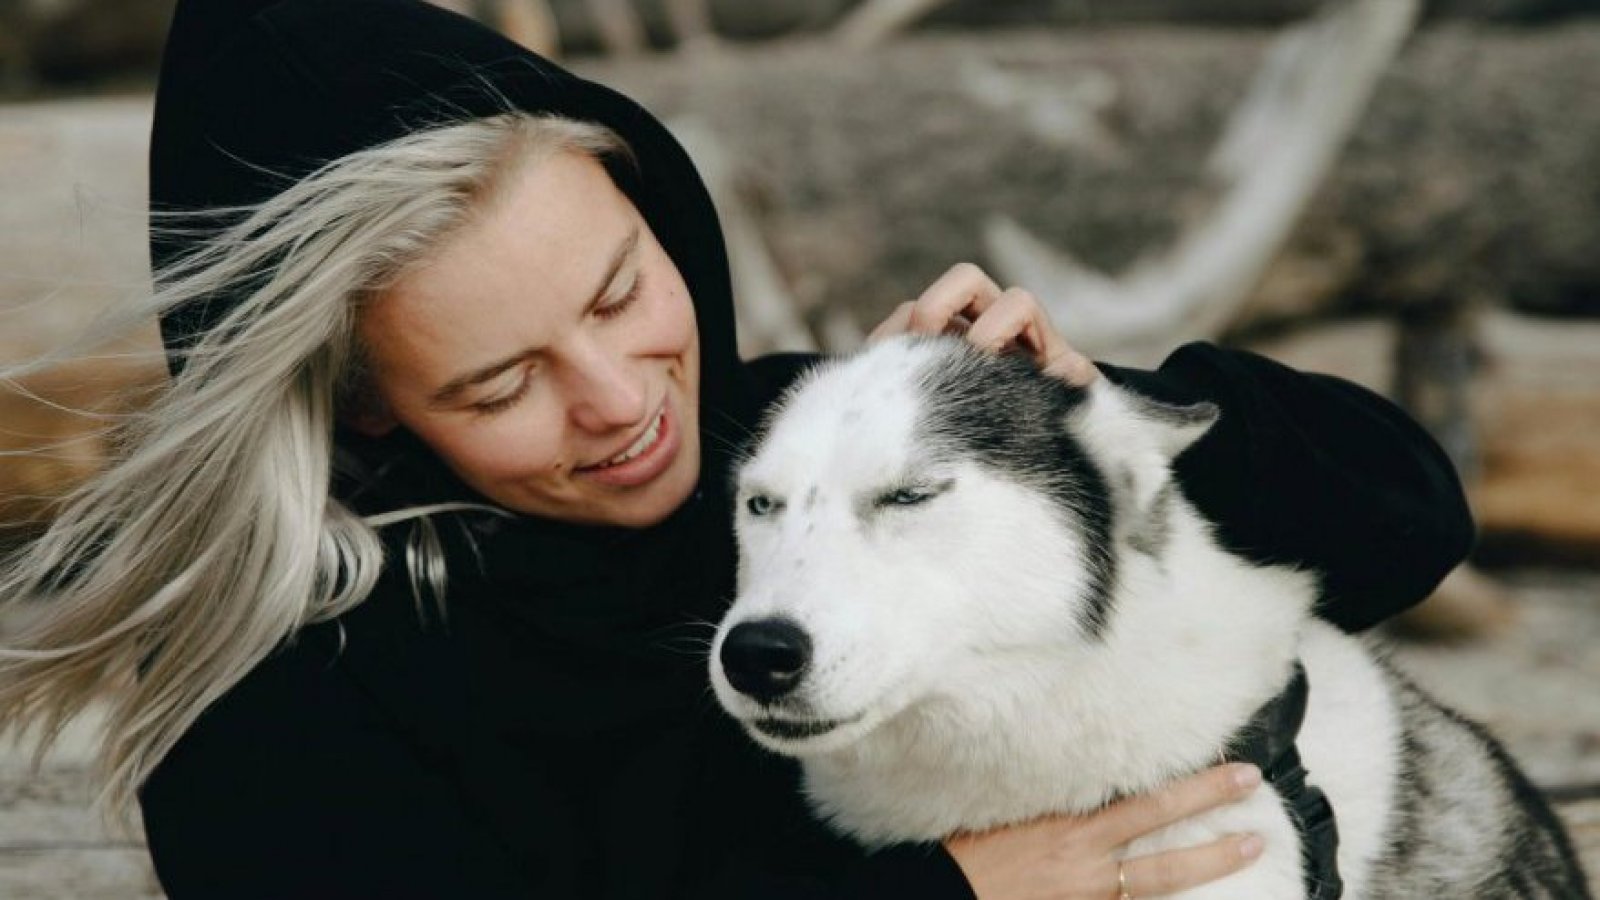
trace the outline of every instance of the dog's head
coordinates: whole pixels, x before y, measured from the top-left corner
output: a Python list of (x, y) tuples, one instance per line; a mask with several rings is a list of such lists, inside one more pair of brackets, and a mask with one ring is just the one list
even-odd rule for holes
[(717, 698), (760, 743), (785, 754), (802, 755), (839, 750), (914, 705), (938, 701), (996, 666), (1042, 665), (1099, 640), (1113, 616), (1119, 554), (1124, 548), (1159, 553), (1173, 458), (1211, 426), (1215, 407), (1163, 407), (1099, 380), (1084, 390), (1044, 375), (1023, 358), (986, 355), (955, 339), (898, 338), (811, 372), (780, 403), (738, 479), (739, 596), (724, 618), (713, 646), (711, 668)]

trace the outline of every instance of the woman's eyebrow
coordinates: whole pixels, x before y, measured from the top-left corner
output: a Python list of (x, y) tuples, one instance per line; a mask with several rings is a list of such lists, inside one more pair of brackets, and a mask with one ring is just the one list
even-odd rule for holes
[[(468, 387), (487, 381), (525, 360), (534, 352), (525, 350), (508, 357), (452, 379), (429, 397), (428, 405), (433, 408), (447, 405)], [(641, 233), (640, 226), (636, 223), (614, 252), (604, 276), (583, 309), (583, 315), (588, 315), (603, 301), (606, 291), (623, 265), (638, 247)]]
[(600, 281), (583, 310), (584, 316), (593, 311), (604, 299), (606, 291), (623, 265), (638, 247), (641, 233), (640, 226), (637, 222), (615, 251), (604, 276)]

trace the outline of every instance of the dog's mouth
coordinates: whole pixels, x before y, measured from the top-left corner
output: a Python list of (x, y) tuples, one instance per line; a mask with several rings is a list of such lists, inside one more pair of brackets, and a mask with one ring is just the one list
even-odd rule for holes
[(795, 719), (768, 717), (751, 720), (749, 725), (766, 736), (780, 740), (791, 741), (800, 741), (829, 734), (842, 727), (860, 720), (863, 716), (857, 715), (843, 719)]

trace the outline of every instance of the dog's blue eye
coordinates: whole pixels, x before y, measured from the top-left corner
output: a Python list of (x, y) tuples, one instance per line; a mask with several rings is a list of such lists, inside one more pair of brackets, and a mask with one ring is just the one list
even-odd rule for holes
[(901, 488), (882, 495), (878, 500), (878, 506), (910, 506), (920, 504), (930, 499), (934, 494), (910, 488)]
[(746, 505), (749, 512), (755, 516), (767, 516), (776, 510), (779, 504), (770, 497), (763, 494), (756, 494), (748, 498)]

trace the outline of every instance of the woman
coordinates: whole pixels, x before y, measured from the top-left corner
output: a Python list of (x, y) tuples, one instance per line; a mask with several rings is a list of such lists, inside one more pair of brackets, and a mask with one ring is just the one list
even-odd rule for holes
[[(55, 722), (100, 694), (112, 697), (105, 760), (113, 804), (137, 791), (156, 868), (170, 896), (1070, 897), (1155, 896), (1232, 872), (1255, 848), (1245, 837), (1118, 866), (1116, 851), (1133, 837), (1250, 789), (1225, 768), (1081, 820), (1062, 819), (864, 857), (808, 819), (789, 763), (757, 752), (706, 696), (703, 641), (731, 591), (732, 550), (725, 486), (736, 448), (804, 359), (737, 360), (721, 232), (693, 166), (660, 124), (623, 97), (569, 75), (468, 22), (412, 0), (254, 0), (179, 4), (158, 94), (151, 169), (156, 298), (174, 379), (110, 471), (77, 494), (48, 534), (4, 570), (4, 596), (52, 600), (45, 620), (16, 638), (0, 670), (0, 713), (8, 723)], [(1421, 598), (1464, 553), (1472, 531), (1455, 477), (1435, 445), (1391, 406), (1341, 381), (1297, 374), (1255, 357), (1193, 345), (1153, 372), (1103, 371), (1156, 396), (1218, 402), (1223, 422), (1180, 463), (1179, 480), (1240, 553), (1314, 567), (1324, 575), (1332, 621), (1361, 628)], [(965, 316), (973, 340), (996, 349), (1016, 340), (1064, 378), (1099, 377), (1053, 332), (1025, 293), (1000, 291), (973, 267), (958, 267), (879, 329), (937, 331)]]

